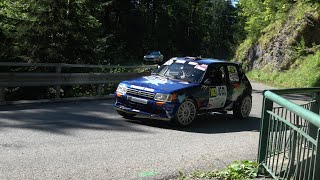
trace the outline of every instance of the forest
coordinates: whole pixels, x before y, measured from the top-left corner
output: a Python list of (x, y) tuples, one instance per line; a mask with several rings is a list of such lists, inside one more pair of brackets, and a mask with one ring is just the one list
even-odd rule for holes
[[(142, 64), (143, 55), (148, 51), (157, 50), (161, 51), (166, 60), (172, 57), (181, 56), (197, 56), (228, 60), (242, 61), (245, 70), (271, 70), (272, 72), (281, 73), (301, 64), (312, 55), (316, 56), (319, 50), (320, 38), (319, 2), (315, 0), (44, 0), (0, 0), (0, 62), (32, 62), (86, 64), (118, 64), (122, 65), (135, 64)], [(305, 86), (311, 86), (318, 85), (312, 83)], [(272, 77), (278, 77), (278, 73)], [(320, 80), (320, 76), (314, 77)], [(317, 60), (316, 65), (320, 64)]]
[(201, 56), (225, 59), (230, 58), (236, 43), (235, 33), (237, 26), (237, 10), (232, 1), (218, 0), (209, 1), (205, 0), (115, 0), (25, 0), (1, 0), (0, 5), (0, 46), (1, 50), (0, 61), (13, 62), (34, 62), (100, 64), (121, 64), (125, 62), (141, 62), (143, 55), (148, 51), (159, 50), (165, 55), (165, 59), (175, 56)]

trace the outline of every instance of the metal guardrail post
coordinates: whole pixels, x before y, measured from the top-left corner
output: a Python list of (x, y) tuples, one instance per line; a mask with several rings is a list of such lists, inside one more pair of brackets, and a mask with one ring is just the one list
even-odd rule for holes
[[(320, 93), (318, 92), (313, 94), (313, 99), (316, 101), (312, 104), (311, 111), (313, 112), (320, 115)], [(314, 125), (310, 123), (309, 124), (309, 132), (310, 136), (314, 138), (315, 140), (317, 136), (317, 132), (318, 128)]]
[(313, 179), (315, 180), (320, 179), (320, 128), (318, 129), (317, 138), (316, 155), (315, 164), (314, 171), (314, 175)]
[(98, 96), (102, 96), (102, 84), (98, 84), (98, 87), (97, 92)]
[(61, 80), (61, 65), (57, 65), (56, 68), (56, 72), (58, 75), (57, 83), (58, 81), (59, 85), (56, 86), (56, 95), (55, 100), (59, 100), (60, 99), (60, 95), (61, 85), (60, 86)]
[(5, 101), (5, 88), (4, 87), (0, 87), (0, 104), (3, 104)]
[(317, 92), (316, 94), (315, 92), (313, 96), (315, 101), (314, 106), (313, 105), (311, 111), (315, 113), (320, 115), (320, 92)]
[(273, 102), (270, 100), (264, 97), (262, 111), (262, 115), (260, 129), (260, 137), (259, 146), (258, 159), (258, 163), (261, 164), (266, 158), (267, 149), (268, 141), (268, 135), (270, 116), (267, 111), (272, 111), (273, 106)]
[[(289, 165), (288, 177), (292, 176), (293, 175), (295, 170), (295, 166), (298, 166), (295, 163), (297, 148), (298, 136), (298, 132), (293, 130), (291, 130), (292, 132), (292, 136), (293, 134), (290, 145), (289, 146), (289, 157), (290, 155), (289, 159), (291, 159), (291, 161)], [(296, 115), (295, 119), (297, 119), (298, 116), (296, 114), (295, 117)], [(297, 124), (300, 122), (295, 122), (295, 124)], [(299, 153), (299, 150), (298, 151)]]

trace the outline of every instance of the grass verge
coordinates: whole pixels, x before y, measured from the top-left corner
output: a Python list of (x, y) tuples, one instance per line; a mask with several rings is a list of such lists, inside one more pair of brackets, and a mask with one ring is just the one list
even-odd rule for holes
[(226, 168), (220, 171), (216, 171), (202, 172), (200, 171), (194, 172), (189, 175), (185, 175), (181, 172), (179, 172), (179, 180), (198, 179), (208, 179), (235, 180), (243, 180), (252, 179), (256, 177), (257, 177), (258, 168), (258, 164), (256, 162), (245, 160), (241, 161), (235, 161), (227, 166)]

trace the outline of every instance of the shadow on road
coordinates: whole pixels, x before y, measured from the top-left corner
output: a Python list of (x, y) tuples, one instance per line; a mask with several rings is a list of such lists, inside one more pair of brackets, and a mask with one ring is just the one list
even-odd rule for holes
[(138, 126), (124, 121), (114, 110), (112, 105), (114, 101), (107, 101), (99, 100), (97, 101), (68, 102), (60, 103), (38, 104), (20, 105), (0, 106), (0, 131), (5, 128), (18, 129), (27, 129), (41, 131), (58, 134), (69, 135), (73, 132), (69, 130), (80, 129), (114, 131), (131, 131), (148, 133), (148, 131), (142, 129)]
[(135, 118), (126, 121), (136, 124), (140, 124), (144, 125), (158, 128), (162, 128), (180, 131), (211, 134), (214, 133), (227, 133), (231, 132), (252, 131), (259, 131), (260, 123), (260, 118), (252, 117), (242, 120), (234, 119), (231, 114), (216, 114), (212, 115), (204, 115), (200, 116), (197, 120), (187, 127), (178, 127), (169, 122), (163, 121), (153, 120), (147, 119)]
[(70, 130), (79, 129), (110, 131), (126, 131), (135, 132), (150, 133), (146, 126), (165, 129), (197, 133), (222, 133), (248, 131), (259, 131), (259, 118), (251, 117), (245, 120), (235, 120), (231, 114), (222, 114), (206, 115), (200, 116), (190, 127), (178, 127), (168, 122), (156, 120), (136, 118), (132, 120), (126, 120), (117, 114), (113, 108), (113, 101), (110, 100), (106, 101), (100, 100), (98, 101), (89, 101), (60, 103), (36, 104), (17, 106), (4, 106), (0, 107), (0, 131), (4, 128), (27, 129), (59, 134), (68, 135), (72, 133)]

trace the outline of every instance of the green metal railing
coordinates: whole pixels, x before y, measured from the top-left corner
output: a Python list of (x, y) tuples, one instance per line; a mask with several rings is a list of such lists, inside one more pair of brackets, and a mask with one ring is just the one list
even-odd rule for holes
[[(320, 179), (320, 88), (302, 88), (300, 89), (286, 89), (265, 91), (263, 94), (264, 98), (261, 121), (260, 136), (258, 158), (258, 162), (260, 166), (260, 172), (267, 171), (275, 179), (297, 179), (316, 180)], [(290, 97), (284, 98), (283, 95), (287, 96), (291, 95), (302, 94), (303, 92), (304, 96), (300, 96), (300, 100), (296, 102), (289, 101)]]

